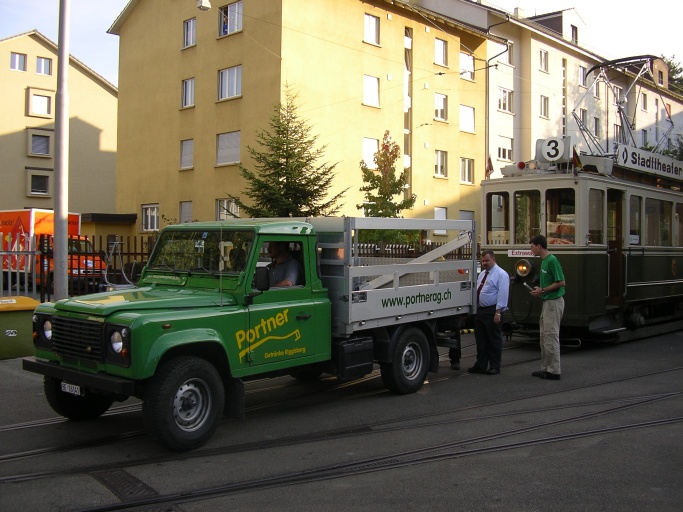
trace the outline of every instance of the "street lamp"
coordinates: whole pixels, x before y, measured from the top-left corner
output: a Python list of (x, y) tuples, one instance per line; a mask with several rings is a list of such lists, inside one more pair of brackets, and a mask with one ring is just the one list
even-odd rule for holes
[(210, 0), (198, 0), (197, 3), (197, 8), (202, 11), (207, 11), (211, 9), (211, 5)]

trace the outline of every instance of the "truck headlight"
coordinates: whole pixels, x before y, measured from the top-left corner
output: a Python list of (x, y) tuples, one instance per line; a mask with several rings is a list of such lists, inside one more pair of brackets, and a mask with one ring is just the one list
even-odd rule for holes
[(129, 330), (126, 328), (121, 328), (123, 329), (112, 331), (110, 338), (110, 344), (112, 349), (114, 353), (119, 354), (125, 355), (126, 346), (129, 336)]
[(42, 327), (42, 331), (43, 335), (47, 340), (51, 340), (52, 334), (52, 324), (50, 320), (48, 319), (43, 322)]

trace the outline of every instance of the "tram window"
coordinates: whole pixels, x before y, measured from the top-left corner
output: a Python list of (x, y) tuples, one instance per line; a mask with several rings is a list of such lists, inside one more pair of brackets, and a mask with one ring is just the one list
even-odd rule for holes
[(487, 244), (491, 245), (510, 244), (509, 208), (509, 195), (506, 191), (500, 193), (492, 193), (487, 195), (486, 202)]
[(672, 246), (672, 203), (651, 198), (647, 198), (645, 204), (645, 227), (646, 245), (657, 246)]
[(683, 204), (678, 203), (680, 204), (676, 204), (676, 212), (674, 216), (674, 232), (675, 236), (674, 238), (675, 242), (675, 246), (679, 247), (683, 246)]
[(521, 191), (515, 192), (514, 199), (514, 239), (516, 244), (528, 244), (530, 239), (541, 232), (540, 221), (541, 206), (540, 205), (540, 192), (536, 190), (530, 191)]
[(575, 191), (572, 189), (555, 189), (546, 191), (546, 232), (548, 244), (575, 244)]
[(629, 203), (629, 241), (630, 245), (641, 245), (641, 214), (642, 198), (638, 196), (631, 196)]
[(588, 242), (594, 244), (604, 244), (604, 192), (597, 189), (589, 189), (589, 206), (588, 210), (589, 232)]

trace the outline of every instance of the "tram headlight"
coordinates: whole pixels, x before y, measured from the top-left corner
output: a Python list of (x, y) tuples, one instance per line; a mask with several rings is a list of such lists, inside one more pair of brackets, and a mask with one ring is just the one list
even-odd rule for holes
[(521, 277), (525, 277), (529, 275), (532, 271), (533, 267), (530, 261), (526, 259), (522, 259), (517, 261), (516, 266), (516, 274)]

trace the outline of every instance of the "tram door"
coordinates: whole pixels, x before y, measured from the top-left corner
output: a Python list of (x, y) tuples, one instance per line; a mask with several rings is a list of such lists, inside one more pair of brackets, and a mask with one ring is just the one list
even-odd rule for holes
[(624, 287), (623, 278), (623, 256), (622, 252), (623, 244), (622, 228), (623, 224), (623, 191), (612, 189), (608, 189), (607, 194), (607, 232), (609, 264), (609, 288), (608, 292), (607, 303), (613, 305), (620, 304), (623, 298), (623, 291)]

